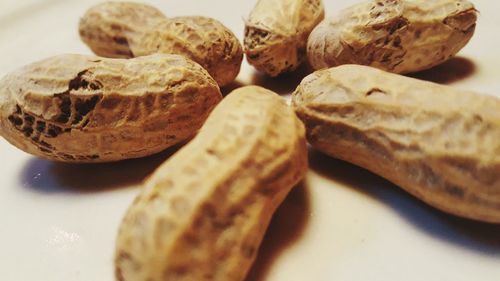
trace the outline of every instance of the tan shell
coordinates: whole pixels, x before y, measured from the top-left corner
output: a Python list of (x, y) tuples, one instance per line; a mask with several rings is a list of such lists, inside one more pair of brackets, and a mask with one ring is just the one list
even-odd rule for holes
[(140, 194), (128, 211), (123, 221), (118, 234), (115, 260), (117, 280), (174, 280), (195, 281), (206, 280), (229, 281), (243, 281), (257, 254), (259, 246), (273, 214), (294, 185), (303, 178), (307, 170), (307, 152), (304, 126), (283, 99), (274, 93), (259, 87), (251, 86), (238, 89), (225, 98), (213, 111), (197, 136), (164, 164), (145, 182)]
[(7, 76), (0, 81), (0, 134), (8, 141), (26, 152), (53, 160), (68, 162), (105, 162), (140, 157), (159, 152), (194, 135), (207, 117), (209, 113), (222, 98), (220, 91), (216, 83), (201, 66), (181, 56), (175, 55), (153, 55), (129, 60), (119, 59), (105, 59), (92, 56), (74, 55), (60, 55), (27, 66)]
[(489, 222), (500, 223), (500, 99), (456, 90), (452, 88), (384, 72), (370, 67), (355, 65), (346, 65), (317, 72), (305, 78), (293, 96), (293, 107), (306, 125), (308, 141), (316, 148), (329, 155), (358, 165), (386, 178), (434, 207), (459, 216)]
[(234, 81), (239, 72), (243, 57), (243, 53), (241, 45), (233, 33), (218, 21), (210, 18), (198, 16), (182, 17), (171, 18), (156, 25), (156, 28), (147, 33), (140, 39), (141, 45), (133, 51), (136, 56), (145, 55), (158, 52), (163, 53), (172, 53), (184, 55), (202, 65), (214, 78), (221, 87)]
[(321, 0), (259, 0), (246, 21), (244, 43), (244, 47), (248, 62), (258, 70), (266, 73), (271, 76), (276, 76), (283, 73), (295, 70), (302, 62), (306, 60), (306, 45), (309, 34), (313, 29), (324, 17), (324, 8)]
[(114, 58), (130, 58), (134, 57), (134, 50), (142, 45), (140, 38), (149, 28), (157, 26), (161, 22), (166, 21), (166, 16), (159, 10), (149, 5), (131, 2), (104, 2), (89, 9), (81, 19), (79, 25), (79, 32), (82, 39), (91, 49), (94, 53), (100, 56)]
[(205, 68), (221, 87), (231, 83), (239, 73), (243, 55), (241, 44), (232, 32), (217, 20), (205, 17), (180, 17), (168, 19), (156, 9), (148, 5), (129, 2), (107, 2), (91, 7), (81, 19), (79, 29), (82, 40), (99, 56), (110, 57), (128, 58), (152, 54), (157, 52), (162, 53), (183, 55), (195, 61)]
[(477, 13), (472, 3), (465, 0), (378, 0), (358, 4), (343, 11), (337, 16), (325, 20), (317, 26), (311, 34), (308, 41), (307, 52), (310, 63), (315, 70), (345, 64), (358, 64), (370, 66), (396, 73), (408, 73), (428, 69), (447, 60), (461, 50), (470, 40), (475, 30)]

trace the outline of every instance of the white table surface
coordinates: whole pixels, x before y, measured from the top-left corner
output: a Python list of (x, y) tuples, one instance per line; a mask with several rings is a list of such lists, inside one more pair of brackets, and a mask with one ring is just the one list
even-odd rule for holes
[[(456, 218), (430, 208), (386, 181), (361, 169), (311, 151), (311, 167), (305, 182), (294, 190), (277, 213), (265, 239), (258, 259), (247, 281), (390, 281), (394, 280), (419, 281), (500, 281), (500, 227)], [(86, 280), (113, 281), (113, 256), (115, 235), (122, 215), (137, 193), (140, 182), (168, 157), (168, 152), (148, 158), (109, 164), (77, 166), (54, 163), (27, 155), (0, 138), (0, 281), (44, 280), (51, 281)], [(78, 20), (88, 8), (100, 0), (0, 0), (0, 77), (25, 64), (61, 53), (91, 53), (80, 40), (77, 31)], [(417, 76), (454, 86), (500, 97), (500, 1), (478, 0), (474, 3), (480, 12), (477, 31), (469, 45), (454, 60)], [(149, 1), (170, 16), (199, 14), (217, 18), (229, 27), (241, 38), (243, 33), (243, 18), (249, 13), (254, 1), (246, 0), (158, 0)], [(245, 63), (235, 85), (260, 84), (285, 95), (294, 89), (303, 76), (297, 74), (272, 80), (256, 73)], [(346, 0), (324, 0), (329, 15), (355, 2)]]

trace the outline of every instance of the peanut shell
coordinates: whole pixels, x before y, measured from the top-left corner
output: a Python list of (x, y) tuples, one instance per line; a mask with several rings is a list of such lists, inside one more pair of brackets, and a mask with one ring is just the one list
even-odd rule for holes
[(135, 57), (133, 50), (141, 46), (141, 38), (145, 32), (145, 29), (149, 29), (166, 20), (166, 16), (159, 10), (149, 5), (131, 2), (104, 2), (90, 8), (80, 20), (79, 27), (80, 38), (89, 46), (94, 53), (100, 56), (112, 58), (130, 58)]
[(53, 160), (67, 162), (107, 162), (140, 157), (156, 153), (193, 136), (202, 125), (209, 113), (222, 98), (220, 91), (216, 83), (201, 66), (181, 56), (159, 54), (133, 59), (108, 59), (91, 56), (77, 55), (62, 55), (49, 58), (29, 65), (4, 77), (0, 82), (0, 134), (9, 142), (28, 153)]
[(308, 39), (307, 52), (310, 63), (315, 70), (346, 64), (358, 64), (370, 66), (396, 73), (407, 73), (421, 71), (437, 65), (451, 58), (465, 46), (474, 34), (477, 17), (477, 12), (471, 2), (464, 0), (373, 0), (355, 5), (340, 12), (337, 16), (326, 19), (315, 28)]
[(148, 5), (130, 2), (105, 2), (92, 7), (85, 14), (80, 21), (79, 30), (81, 39), (99, 56), (109, 57), (130, 58), (158, 53), (175, 54), (182, 55), (195, 61), (205, 68), (221, 87), (229, 84), (234, 81), (239, 72), (243, 56), (243, 51), (240, 43), (233, 33), (220, 22), (214, 19), (200, 16), (168, 18), (156, 9)]
[(135, 56), (147, 55), (153, 53), (170, 53), (184, 55), (203, 66), (217, 82), (221, 87), (229, 84), (234, 81), (239, 72), (243, 57), (243, 51), (240, 43), (233, 33), (218, 21), (207, 17), (197, 16), (186, 16), (182, 17), (177, 17), (161, 22), (153, 29), (146, 33), (140, 38), (141, 44), (134, 51)]
[(304, 126), (283, 99), (274, 93), (256, 86), (250, 86), (236, 90), (224, 99), (214, 110), (195, 138), (155, 171), (153, 175), (145, 182), (140, 193), (126, 214), (118, 233), (115, 259), (117, 280), (173, 280), (194, 281), (207, 280), (230, 281), (243, 281), (257, 254), (259, 246), (273, 214), (294, 185), (303, 178), (307, 170), (307, 151)]
[(244, 47), (248, 62), (258, 70), (263, 72), (271, 76), (276, 76), (280, 74), (293, 71), (307, 58), (306, 53), (307, 38), (313, 29), (324, 17), (324, 8), (321, 0), (258, 0), (246, 21), (245, 30)]
[(317, 149), (333, 157), (347, 161), (367, 169), (387, 179), (432, 206), (455, 215), (487, 222), (500, 223), (500, 99), (458, 90), (453, 88), (385, 72), (370, 67), (355, 65), (346, 65), (320, 71), (306, 77), (293, 95), (293, 105), (297, 113), (306, 125), (308, 141)]

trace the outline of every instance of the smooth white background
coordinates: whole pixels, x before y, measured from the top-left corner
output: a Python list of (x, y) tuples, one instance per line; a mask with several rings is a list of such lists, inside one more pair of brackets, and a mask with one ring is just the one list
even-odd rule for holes
[[(294, 190), (279, 210), (266, 237), (259, 257), (247, 281), (389, 281), (393, 280), (500, 281), (500, 226), (472, 222), (447, 215), (428, 207), (382, 179), (361, 169), (311, 151), (311, 168), (306, 181)], [(113, 280), (113, 255), (115, 235), (122, 215), (137, 193), (140, 182), (169, 156), (172, 150), (149, 158), (99, 165), (68, 165), (55, 163), (29, 156), (0, 139), (0, 281), (41, 280), (59, 281), (76, 280)], [(0, 0), (0, 76), (27, 63), (61, 53), (91, 53), (78, 37), (77, 27), (80, 16), (92, 5), (101, 1), (61, 0)], [(499, 1), (474, 1), (480, 13), (477, 31), (473, 39), (457, 58), (434, 69), (416, 75), (421, 78), (500, 97), (500, 36)], [(243, 31), (243, 20), (255, 2), (248, 0), (215, 0), (209, 1), (187, 0), (148, 1), (169, 16), (188, 15), (204, 15), (217, 18), (229, 27), (241, 38)], [(245, 63), (237, 82), (228, 89), (247, 84), (260, 84), (285, 95), (294, 89), (302, 77), (300, 73), (271, 80), (255, 72)], [(328, 16), (357, 1), (325, 0)]]

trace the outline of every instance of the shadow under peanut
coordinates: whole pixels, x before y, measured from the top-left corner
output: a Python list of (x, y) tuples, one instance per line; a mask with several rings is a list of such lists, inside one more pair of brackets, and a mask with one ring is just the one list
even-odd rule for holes
[(298, 86), (303, 79), (308, 75), (313, 72), (312, 68), (308, 64), (304, 63), (294, 71), (289, 73), (282, 74), (276, 77), (271, 77), (261, 72), (255, 71), (251, 80), (251, 84), (260, 86), (266, 88), (279, 94), (280, 95), (285, 95), (290, 94), (295, 91)]
[(476, 72), (477, 68), (475, 63), (471, 60), (467, 58), (463, 57), (453, 57), (445, 62), (430, 69), (410, 74), (408, 76), (419, 79), (437, 83), (442, 84), (450, 84), (458, 81), (463, 80), (471, 76)]
[(309, 189), (304, 181), (291, 191), (283, 203), (278, 209), (274, 215), (260, 248), (258, 256), (245, 281), (265, 281), (274, 262), (280, 255), (285, 250), (299, 240), (303, 233), (307, 225), (310, 212), (310, 202)]
[(331, 158), (317, 151), (310, 149), (310, 168), (315, 172), (333, 181), (350, 187), (354, 190), (380, 201), (389, 206), (419, 230), (438, 239), (476, 253), (500, 258), (500, 225), (489, 224), (465, 219), (450, 215), (433, 208), (410, 195), (397, 186), (378, 176), (364, 169), (342, 161)]
[(28, 161), (26, 165), (21, 172), (19, 179), (22, 186), (33, 191), (41, 193), (73, 193), (77, 194), (86, 193), (97, 193), (131, 186), (139, 184), (182, 146), (177, 145), (162, 152), (148, 157), (133, 159), (110, 163), (82, 164), (70, 164), (51, 161), (40, 158), (34, 158)]
[(241, 87), (247, 86), (245, 84), (237, 80), (236, 80), (223, 87), (221, 87), (221, 92), (223, 97), (225, 97), (233, 91)]

